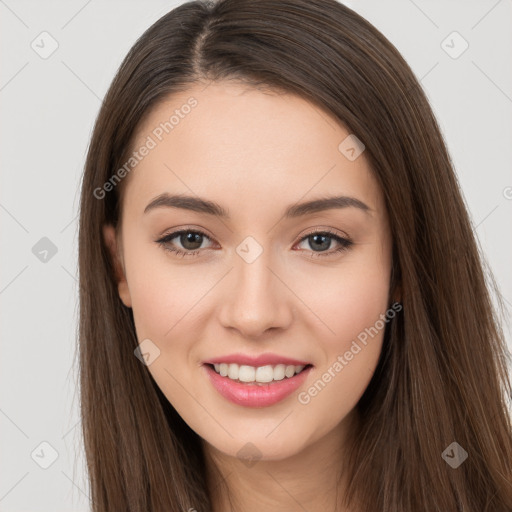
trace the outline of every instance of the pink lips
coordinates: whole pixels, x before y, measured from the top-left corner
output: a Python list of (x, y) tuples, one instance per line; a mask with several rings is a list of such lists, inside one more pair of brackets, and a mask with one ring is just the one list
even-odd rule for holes
[[(228, 400), (238, 405), (258, 408), (270, 406), (283, 400), (300, 387), (304, 382), (312, 368), (310, 363), (283, 357), (272, 354), (264, 354), (256, 358), (239, 354), (234, 354), (204, 361), (203, 367), (212, 384), (221, 395)], [(306, 366), (301, 372), (289, 378), (268, 383), (244, 383), (235, 381), (227, 377), (223, 377), (214, 370), (211, 365), (221, 363), (237, 363), (257, 367), (261, 366), (283, 364), (287, 365)]]
[(306, 366), (310, 363), (289, 358), (270, 353), (262, 354), (256, 357), (249, 356), (242, 354), (232, 354), (207, 360), (203, 362), (206, 364), (235, 363), (241, 365), (245, 365), (257, 367), (268, 365), (274, 366), (280, 364), (301, 366)]

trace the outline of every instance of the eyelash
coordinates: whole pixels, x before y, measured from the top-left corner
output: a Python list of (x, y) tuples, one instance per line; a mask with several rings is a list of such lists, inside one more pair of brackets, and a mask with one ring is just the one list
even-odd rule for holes
[[(164, 250), (174, 254), (177, 257), (193, 257), (199, 253), (202, 249), (197, 249), (193, 251), (184, 251), (180, 249), (173, 248), (168, 245), (171, 240), (182, 234), (191, 233), (201, 235), (211, 240), (207, 234), (201, 231), (193, 229), (183, 229), (168, 234), (156, 241)], [(340, 247), (334, 250), (315, 252), (311, 255), (311, 258), (332, 256), (335, 254), (348, 250), (353, 244), (352, 240), (340, 236), (327, 229), (325, 230), (312, 231), (301, 238), (299, 242), (300, 243), (314, 235), (325, 235), (337, 241), (340, 245)]]

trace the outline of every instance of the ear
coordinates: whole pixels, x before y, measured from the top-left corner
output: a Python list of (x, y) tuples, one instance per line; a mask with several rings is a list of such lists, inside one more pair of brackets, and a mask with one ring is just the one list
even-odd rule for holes
[(126, 307), (132, 307), (131, 299), (127, 281), (126, 279), (123, 262), (120, 256), (121, 252), (116, 237), (116, 232), (114, 226), (110, 225), (103, 225), (103, 234), (105, 243), (110, 253), (111, 259), (115, 274), (115, 280), (117, 284), (120, 298)]

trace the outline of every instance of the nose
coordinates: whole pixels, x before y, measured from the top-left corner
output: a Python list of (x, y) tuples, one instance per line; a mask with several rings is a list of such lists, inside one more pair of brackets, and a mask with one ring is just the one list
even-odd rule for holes
[(240, 335), (247, 339), (255, 339), (260, 338), (270, 331), (288, 328), (293, 320), (293, 294), (287, 286), (286, 277), (272, 262), (270, 257), (265, 250), (255, 261), (250, 263), (234, 254), (234, 268), (230, 273), (224, 284), (223, 300), (220, 311), (220, 322), (226, 328), (238, 331)]

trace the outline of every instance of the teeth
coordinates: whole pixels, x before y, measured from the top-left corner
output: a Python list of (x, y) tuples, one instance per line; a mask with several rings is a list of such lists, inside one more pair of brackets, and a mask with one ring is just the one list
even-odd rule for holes
[(295, 373), (295, 367), (292, 365), (287, 365), (285, 369), (285, 376), (289, 378), (293, 376)]
[(279, 381), (280, 380), (284, 379), (285, 375), (285, 370), (286, 366), (284, 364), (280, 364), (276, 366), (275, 366), (273, 370), (273, 380)]
[(267, 366), (259, 367), (255, 370), (255, 381), (263, 383), (271, 382), (274, 378), (274, 371), (272, 367), (273, 366), (268, 365)]
[(254, 367), (246, 365), (239, 365), (235, 363), (222, 363), (218, 364), (214, 364), (214, 368), (221, 376), (247, 383), (251, 382), (266, 383), (283, 380), (285, 377), (290, 378), (299, 373), (304, 369), (304, 365), (288, 365), (280, 364), (273, 366), (269, 365), (258, 367)]
[(237, 380), (239, 375), (239, 365), (237, 364), (229, 364), (228, 368), (228, 372), (227, 376), (231, 379), (233, 380)]
[[(254, 382), (255, 380), (256, 370), (254, 367), (243, 365), (242, 364), (239, 368), (238, 375), (238, 379), (242, 382)], [(237, 365), (235, 364), (235, 366), (239, 366)]]

